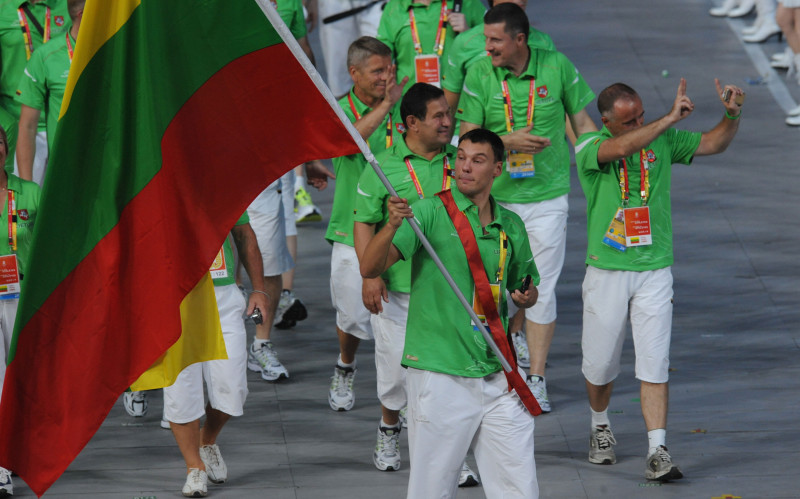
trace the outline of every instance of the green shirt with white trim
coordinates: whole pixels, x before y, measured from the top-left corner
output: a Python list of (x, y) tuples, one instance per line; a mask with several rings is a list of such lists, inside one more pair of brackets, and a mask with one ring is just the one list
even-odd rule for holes
[[(388, 149), (375, 157), (389, 181), (400, 197), (408, 200), (409, 205), (414, 205), (420, 198), (405, 161), (409, 160), (418, 179), (424, 197), (431, 197), (442, 190), (444, 182), (444, 166), (446, 157), (450, 168), (453, 168), (457, 148), (447, 143), (442, 152), (433, 157), (430, 161), (412, 152), (402, 136)], [(357, 188), (355, 221), (375, 225), (378, 231), (388, 220), (388, 213), (386, 205), (390, 195), (386, 188), (372, 168), (366, 168), (360, 177)], [(388, 290), (408, 293), (410, 289), (410, 262), (398, 262), (382, 275)]]
[[(21, 179), (9, 172), (7, 189), (14, 192), (14, 197), (17, 213), (17, 250), (13, 252), (8, 235), (8, 203), (2, 203), (2, 213), (0, 217), (0, 226), (4, 236), (0, 238), (0, 255), (10, 255), (16, 253), (18, 262), (18, 269), (22, 279), (29, 268), (35, 222), (38, 214), (38, 208), (40, 197), (40, 188), (36, 183)], [(24, 278), (20, 283), (20, 287), (24, 286)]]
[[(587, 229), (588, 241), (586, 265), (608, 270), (645, 271), (669, 267), (673, 262), (673, 248), (670, 192), (672, 163), (690, 164), (701, 140), (701, 133), (668, 129), (644, 149), (648, 157), (649, 194), (648, 201), (652, 239), (652, 245), (628, 247), (622, 252), (602, 242), (616, 211), (623, 205), (620, 183), (620, 161), (600, 164), (596, 159), (601, 142), (613, 137), (605, 126), (601, 131), (587, 133), (580, 136), (576, 144), (576, 157), (579, 179), (587, 201)], [(626, 158), (628, 174), (629, 196), (628, 208), (639, 207), (643, 205), (640, 193), (641, 178), (640, 151)]]
[(569, 192), (570, 188), (570, 156), (566, 136), (565, 113), (572, 115), (578, 113), (594, 98), (594, 94), (573, 64), (560, 52), (531, 49), (530, 62), (520, 76), (516, 76), (507, 69), (493, 66), (490, 58), (483, 58), (471, 66), (468, 70), (456, 117), (462, 120), (488, 129), (500, 135), (508, 134), (501, 81), (506, 80), (509, 88), (514, 119), (514, 130), (525, 128), (531, 81), (534, 80), (534, 106), (532, 134), (549, 138), (552, 145), (534, 155), (535, 176), (521, 178), (511, 178), (506, 168), (495, 181), (492, 194), (499, 201), (509, 203), (529, 203), (553, 199)]
[[(332, 159), (335, 176), (335, 190), (328, 228), (325, 237), (330, 243), (337, 242), (353, 247), (353, 228), (356, 198), (356, 188), (360, 177), (365, 168), (371, 168), (363, 154), (359, 153)], [(402, 137), (399, 127), (399, 122), (392, 119), (393, 114), (400, 116), (396, 112), (399, 107), (399, 102), (392, 113), (388, 114), (367, 141), (370, 151), (376, 155), (386, 149), (387, 126), (391, 123), (391, 134), (393, 142)], [(373, 110), (359, 100), (351, 87), (349, 94), (341, 98), (338, 102), (351, 122), (355, 123), (357, 119), (350, 105), (350, 97), (357, 112), (362, 118)]]
[[(411, 286), (408, 318), (402, 365), (409, 367), (465, 377), (483, 377), (501, 370), (501, 365), (481, 334), (474, 326), (470, 317), (408, 224), (403, 222), (392, 241), (405, 261), (411, 261)], [(504, 231), (508, 239), (508, 247), (500, 289), (498, 314), (507, 329), (508, 315), (504, 290), (512, 291), (520, 287), (524, 276), (531, 275), (533, 285), (540, 284), (540, 277), (534, 261), (525, 227), (518, 215), (502, 207), (490, 198), (494, 219), (483, 229), (479, 219), (477, 207), (454, 187), (451, 191), (457, 208), (465, 214), (475, 235), (485, 271), (494, 284), (500, 261), (500, 230)], [(413, 206), (414, 218), (451, 275), (458, 288), (469, 301), (474, 297), (474, 283), (463, 245), (453, 223), (442, 202), (438, 197), (421, 200)]]

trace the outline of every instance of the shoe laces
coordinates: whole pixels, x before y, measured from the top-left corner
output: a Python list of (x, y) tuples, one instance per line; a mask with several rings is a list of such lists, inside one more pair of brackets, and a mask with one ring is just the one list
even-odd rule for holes
[(208, 463), (211, 467), (217, 467), (221, 464), (219, 459), (220, 455), (217, 449), (213, 445), (209, 445), (205, 446), (206, 450), (206, 456)]
[(611, 430), (606, 425), (602, 425), (595, 428), (594, 436), (597, 443), (599, 449), (604, 450), (609, 449), (612, 445), (616, 445), (616, 441), (614, 436)]
[(668, 453), (666, 447), (662, 445), (660, 445), (651, 457), (651, 459), (656, 459), (664, 463), (671, 463), (671, 457)]
[(380, 436), (377, 447), (379, 452), (384, 452), (390, 455), (398, 454), (399, 448), (399, 435), (402, 427), (393, 428), (381, 427), (379, 433)]
[(331, 389), (339, 396), (345, 396), (352, 388), (355, 370), (352, 368), (341, 367), (337, 365), (335, 368), (335, 373), (332, 379)]
[(253, 354), (259, 362), (260, 364), (265, 365), (275, 366), (280, 364), (278, 360), (277, 354), (274, 350), (271, 343), (263, 343), (260, 348), (253, 348)]
[(202, 484), (203, 480), (202, 481), (201, 470), (198, 468), (191, 468), (188, 478), (189, 482), (196, 486)]
[(299, 205), (303, 206), (313, 204), (312, 200), (309, 193), (303, 188), (301, 188), (296, 191), (295, 196), (297, 200)]
[(528, 351), (526, 341), (521, 334), (515, 333), (512, 337), (513, 343), (517, 351), (518, 355), (524, 357), (528, 355)]

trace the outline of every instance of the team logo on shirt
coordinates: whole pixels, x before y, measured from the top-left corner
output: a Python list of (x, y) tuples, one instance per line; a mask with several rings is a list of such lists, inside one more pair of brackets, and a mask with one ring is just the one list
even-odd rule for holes
[(55, 24), (60, 27), (64, 25), (64, 17), (60, 15), (55, 17)]
[(548, 90), (546, 84), (542, 86), (536, 88), (536, 92), (539, 97), (543, 99), (543, 98), (547, 97), (548, 93)]
[(646, 152), (646, 157), (648, 162), (653, 163), (655, 162), (657, 158), (652, 150), (652, 149)]
[(406, 132), (406, 129), (403, 123), (396, 123), (396, 128), (398, 133), (402, 134)]
[(29, 215), (28, 210), (24, 209), (20, 209), (17, 213), (19, 218), (24, 221), (26, 221), (29, 219)]

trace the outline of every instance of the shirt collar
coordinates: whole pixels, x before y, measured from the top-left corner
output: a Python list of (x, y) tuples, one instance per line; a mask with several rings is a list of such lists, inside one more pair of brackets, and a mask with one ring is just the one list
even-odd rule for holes
[[(458, 190), (454, 179), (451, 190), (451, 193), (458, 209), (465, 214), (469, 211), (475, 212), (474, 213), (477, 218), (478, 213), (478, 209), (476, 205)], [(501, 229), (505, 223), (505, 219), (494, 198), (490, 195), (489, 199), (494, 217), (494, 219), (487, 226), (497, 226)]]
[(518, 76), (514, 75), (509, 69), (503, 67), (495, 68), (501, 80), (514, 78), (521, 79), (532, 79), (536, 78), (536, 74), (538, 58), (538, 50), (528, 46), (530, 53), (528, 65), (524, 71)]
[[(17, 8), (21, 8), (23, 5), (27, 4), (31, 7), (33, 7), (33, 4), (29, 4), (29, 0), (17, 0)], [(48, 4), (50, 4), (50, 0), (43, 0), (38, 3), (48, 7), (52, 7)]]
[(12, 174), (8, 174), (8, 178), (7, 189), (11, 191), (19, 192), (21, 189), (22, 183), (19, 177)]
[(401, 140), (395, 141), (395, 144), (397, 156), (404, 160), (409, 157), (414, 158), (430, 163), (440, 160), (446, 155), (452, 159), (452, 151), (448, 150), (447, 145), (443, 146), (442, 151), (435, 156), (430, 161), (423, 157), (415, 153), (409, 149), (406, 143), (406, 135), (403, 133)]
[(349, 94), (351, 98), (358, 113), (363, 116), (369, 112), (373, 109), (369, 107), (360, 100), (355, 93), (355, 88), (356, 87), (352, 86)]

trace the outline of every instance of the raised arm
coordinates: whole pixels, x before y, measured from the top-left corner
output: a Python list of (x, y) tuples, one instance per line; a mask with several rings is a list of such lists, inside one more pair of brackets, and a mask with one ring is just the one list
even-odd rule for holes
[[(716, 89), (725, 109), (725, 114), (720, 123), (711, 130), (702, 134), (701, 140), (695, 155), (697, 156), (715, 154), (723, 152), (729, 145), (738, 130), (739, 123), (739, 119), (744, 98), (744, 93), (741, 88), (731, 85), (726, 85), (723, 91), (718, 79), (715, 79), (715, 83)], [(724, 98), (727, 91), (730, 91), (727, 101)]]
[(406, 200), (396, 197), (391, 197), (388, 202), (389, 220), (383, 228), (374, 235), (364, 249), (359, 259), (362, 278), (376, 278), (400, 259), (401, 255), (399, 251), (392, 243), (392, 239), (405, 218), (413, 218), (413, 213)]

